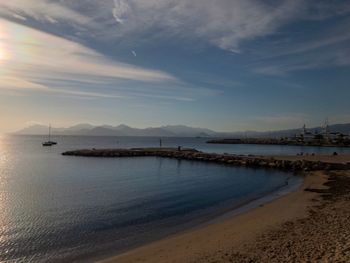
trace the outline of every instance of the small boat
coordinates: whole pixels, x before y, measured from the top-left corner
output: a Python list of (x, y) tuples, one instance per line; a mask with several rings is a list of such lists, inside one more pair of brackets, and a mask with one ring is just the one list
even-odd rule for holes
[(49, 125), (49, 135), (48, 139), (50, 140), (47, 141), (42, 143), (42, 146), (50, 146), (57, 145), (57, 142), (51, 141), (51, 125)]
[(48, 142), (43, 142), (42, 145), (45, 146), (52, 146), (57, 144), (57, 142), (47, 141)]

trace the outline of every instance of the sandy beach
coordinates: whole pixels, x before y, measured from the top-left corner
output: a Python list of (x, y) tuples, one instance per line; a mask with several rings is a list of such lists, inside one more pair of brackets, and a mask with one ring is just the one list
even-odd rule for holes
[[(126, 263), (135, 262), (281, 262), (348, 262), (350, 258), (350, 227), (348, 223), (350, 218), (349, 190), (350, 184), (350, 171), (314, 171), (306, 174), (304, 184), (296, 191), (243, 214), (197, 229), (188, 231), (144, 246), (114, 257), (100, 261), (105, 263), (110, 262)], [(319, 156), (323, 161), (342, 162), (349, 162), (350, 156)], [(306, 157), (288, 157), (293, 158), (318, 158), (314, 156)]]

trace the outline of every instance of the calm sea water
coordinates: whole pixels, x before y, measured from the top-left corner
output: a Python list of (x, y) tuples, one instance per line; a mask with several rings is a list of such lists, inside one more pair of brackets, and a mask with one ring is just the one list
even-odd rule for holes
[[(296, 177), (291, 178), (291, 174), (276, 171), (231, 167), (222, 165), (148, 157), (112, 159), (94, 158), (66, 157), (60, 154), (65, 150), (81, 148), (143, 147), (157, 146), (159, 138), (76, 137), (70, 136), (54, 138), (60, 143), (54, 147), (42, 147), (41, 142), (47, 138), (36, 136), (1, 136), (0, 144), (0, 261), (9, 262), (58, 262), (82, 261), (128, 249), (151, 240), (157, 239), (201, 223), (222, 213), (228, 209), (265, 195), (285, 185), (287, 180), (298, 181)], [(272, 146), (232, 145), (213, 145), (205, 144), (205, 139), (185, 138), (163, 138), (163, 146), (179, 146), (191, 147), (210, 152), (226, 152), (244, 154), (272, 154), (306, 152), (329, 153), (335, 150), (328, 148)], [(348, 150), (335, 149), (340, 153)]]

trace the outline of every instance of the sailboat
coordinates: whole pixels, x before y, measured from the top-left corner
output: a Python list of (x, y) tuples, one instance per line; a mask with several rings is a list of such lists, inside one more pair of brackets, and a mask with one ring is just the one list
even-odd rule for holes
[(51, 125), (49, 125), (49, 134), (48, 141), (42, 143), (42, 146), (52, 146), (57, 144), (57, 142), (51, 141)]

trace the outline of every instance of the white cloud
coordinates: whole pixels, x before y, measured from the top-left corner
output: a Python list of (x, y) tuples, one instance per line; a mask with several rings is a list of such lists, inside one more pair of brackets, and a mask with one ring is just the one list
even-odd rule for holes
[(27, 16), (41, 21), (47, 21), (53, 23), (57, 20), (73, 22), (79, 24), (85, 24), (90, 22), (90, 18), (68, 8), (58, 2), (55, 2), (47, 0), (37, 0), (33, 1), (29, 0), (8, 0), (0, 2), (0, 14), (7, 15), (12, 15), (22, 20)]
[[(29, 89), (33, 90), (59, 92), (59, 88), (46, 86), (41, 84), (47, 80), (58, 80), (57, 86), (60, 87), (59, 82), (81, 80), (86, 83), (94, 84), (104, 83), (105, 79), (112, 80), (127, 80), (153, 83), (166, 81), (171, 82), (176, 80), (174, 77), (164, 72), (136, 67), (128, 64), (118, 63), (107, 58), (101, 54), (80, 44), (36, 30), (0, 19), (2, 27), (0, 34), (1, 49), (4, 54), (4, 58), (1, 66), (1, 81), (0, 88), (5, 89)], [(61, 93), (76, 95), (102, 97), (120, 97), (116, 95), (108, 95), (99, 93), (67, 90), (61, 90)], [(16, 32), (21, 32), (21, 34), (16, 34)]]
[(49, 21), (50, 23), (67, 22), (78, 24), (82, 34), (98, 37), (107, 40), (115, 39), (139, 43), (146, 40), (142, 37), (146, 34), (149, 41), (159, 37), (197, 40), (214, 45), (222, 49), (240, 53), (242, 42), (275, 33), (282, 26), (297, 19), (323, 19), (348, 13), (350, 9), (350, 4), (346, 3), (338, 4), (325, 1), (284, 0), (276, 2), (253, 0), (161, 0), (79, 0), (62, 0), (58, 1), (42, 0), (31, 1), (27, 0), (0, 1), (0, 14), (10, 15), (22, 19), (29, 17), (42, 21)]
[(123, 0), (114, 0), (114, 2), (115, 8), (114, 6), (112, 13), (113, 11), (113, 16), (118, 23), (123, 23), (124, 19), (124, 16), (130, 11), (130, 7), (127, 2), (126, 2)]
[(1, 78), (1, 82), (0, 89), (11, 91), (35, 91), (43, 93), (54, 94), (58, 94), (71, 96), (76, 97), (104, 98), (121, 98), (122, 96), (107, 94), (100, 93), (96, 92), (89, 92), (73, 90), (68, 90), (60, 88), (53, 88), (46, 85), (35, 83), (34, 81), (30, 81), (25, 79), (20, 76), (5, 76)]
[(174, 35), (189, 38), (198, 38), (224, 49), (234, 51), (238, 51), (240, 42), (273, 33), (277, 28), (296, 15), (301, 1), (283, 1), (276, 5), (265, 4), (261, 1), (249, 0), (219, 0), (215, 1), (203, 0), (163, 0), (165, 1), (151, 0), (146, 1), (140, 0), (115, 0), (115, 5), (113, 12), (116, 21), (122, 25), (118, 29), (118, 34), (131, 34), (159, 29), (167, 35)]
[[(1, 41), (4, 48), (9, 57), (7, 64), (7, 68), (23, 72), (31, 70), (34, 75), (35, 72), (46, 71), (51, 74), (65, 74), (106, 77), (135, 80), (144, 81), (157, 81), (174, 80), (174, 78), (168, 74), (160, 71), (153, 70), (149, 70), (134, 66), (113, 61), (101, 54), (80, 44), (30, 28), (2, 20), (1, 22), (4, 29), (0, 36)], [(21, 32), (24, 34), (16, 34), (16, 32)]]
[(15, 13), (13, 13), (13, 17), (19, 20), (26, 21), (27, 19), (23, 16), (19, 15)]

